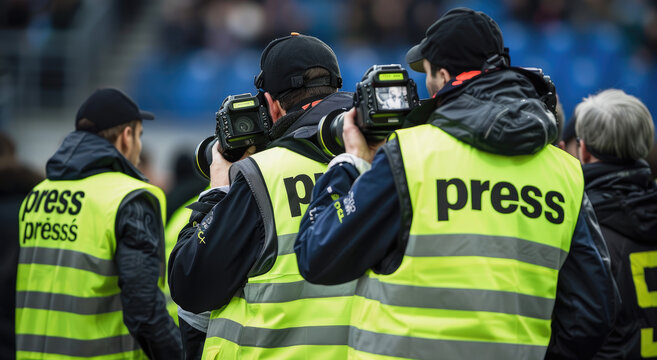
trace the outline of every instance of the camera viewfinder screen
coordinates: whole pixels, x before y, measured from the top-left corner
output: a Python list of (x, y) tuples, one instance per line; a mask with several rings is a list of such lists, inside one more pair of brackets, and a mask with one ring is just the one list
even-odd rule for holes
[(375, 93), (379, 109), (384, 110), (401, 110), (409, 108), (409, 103), (407, 93), (407, 88), (404, 86), (393, 86), (389, 87), (375, 87)]

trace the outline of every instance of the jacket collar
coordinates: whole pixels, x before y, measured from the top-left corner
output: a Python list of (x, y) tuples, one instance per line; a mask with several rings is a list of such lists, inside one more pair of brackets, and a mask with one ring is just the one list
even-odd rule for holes
[(144, 175), (135, 167), (107, 140), (93, 133), (82, 131), (74, 131), (65, 138), (62, 144), (52, 157), (48, 161), (46, 167), (46, 175), (49, 180), (76, 180), (104, 172), (121, 172), (142, 181), (147, 181)]

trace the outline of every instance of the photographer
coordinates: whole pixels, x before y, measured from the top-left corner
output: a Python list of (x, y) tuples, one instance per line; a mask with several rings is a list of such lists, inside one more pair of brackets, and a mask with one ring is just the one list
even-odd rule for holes
[(232, 358), (236, 357), (311, 358), (318, 352), (329, 358), (345, 358), (351, 296), (355, 290), (355, 283), (331, 287), (308, 284), (299, 274), (295, 255), (292, 248), (302, 214), (309, 202), (314, 181), (325, 171), (330, 160), (318, 146), (315, 137), (320, 119), (332, 110), (350, 107), (353, 100), (351, 93), (336, 92), (342, 85), (336, 56), (326, 44), (315, 37), (294, 34), (272, 41), (263, 52), (261, 58), (261, 72), (256, 79), (256, 87), (264, 90), (270, 114), (274, 124), (271, 130), (272, 142), (267, 149), (234, 164), (224, 159), (215, 146), (210, 171), (212, 188), (194, 204), (189, 224), (181, 231), (178, 242), (169, 259), (171, 297), (184, 309), (195, 313), (212, 310), (203, 357)]
[(409, 114), (410, 122), (421, 125), (397, 131), (375, 155), (376, 146), (369, 146), (354, 123), (355, 110), (345, 115), (343, 136), (347, 153), (335, 157), (313, 191), (313, 200), (304, 216), (295, 247), (301, 274), (309, 281), (320, 284), (338, 284), (359, 278), (353, 304), (349, 347), (354, 351), (393, 357), (470, 359), (481, 357), (508, 359), (537, 359), (545, 357), (591, 358), (611, 328), (617, 295), (609, 267), (608, 255), (591, 207), (583, 191), (582, 171), (576, 160), (550, 144), (557, 136), (556, 122), (547, 105), (552, 95), (544, 78), (526, 69), (511, 68), (499, 27), (488, 15), (459, 7), (447, 12), (427, 30), (425, 38), (407, 53), (407, 61), (415, 71), (426, 72), (426, 87), (434, 97)]

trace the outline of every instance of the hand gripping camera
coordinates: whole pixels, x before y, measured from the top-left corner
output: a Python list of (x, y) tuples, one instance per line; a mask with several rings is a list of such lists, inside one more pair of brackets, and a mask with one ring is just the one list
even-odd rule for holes
[(225, 159), (231, 162), (239, 160), (250, 146), (254, 145), (259, 149), (264, 148), (269, 142), (269, 133), (272, 123), (266, 106), (266, 102), (260, 93), (254, 97), (249, 93), (237, 95), (231, 95), (224, 99), (220, 108), (216, 115), (216, 126), (215, 135), (205, 139), (195, 148), (195, 156), (198, 173), (206, 179), (210, 178), (209, 166), (212, 162), (212, 148), (218, 141)]
[[(388, 65), (375, 65), (368, 69), (361, 81), (356, 86), (353, 105), (357, 110), (357, 123), (367, 140), (383, 140), (392, 132), (400, 128), (405, 116), (414, 108), (419, 105), (419, 99), (415, 82), (409, 78), (407, 71), (400, 64), (392, 64)], [(344, 151), (342, 132), (345, 109), (339, 109), (328, 114), (319, 122), (318, 140), (327, 154), (334, 156)]]

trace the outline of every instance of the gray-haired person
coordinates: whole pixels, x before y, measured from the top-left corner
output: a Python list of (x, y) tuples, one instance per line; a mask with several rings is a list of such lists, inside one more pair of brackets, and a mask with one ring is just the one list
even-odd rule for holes
[(632, 359), (657, 357), (657, 344), (653, 339), (653, 330), (657, 325), (657, 298), (654, 291), (657, 285), (657, 185), (651, 179), (649, 166), (645, 160), (653, 143), (654, 127), (650, 112), (640, 100), (619, 90), (610, 89), (588, 97), (576, 107), (575, 114), (577, 119), (576, 130), (579, 142), (579, 157), (582, 163), (586, 191), (592, 203), (600, 224), (611, 255), (613, 272), (622, 295), (622, 305), (614, 327), (596, 358), (613, 359)]

